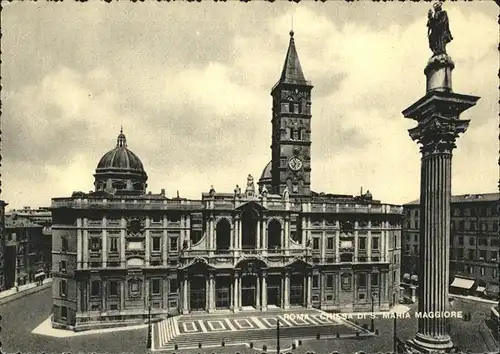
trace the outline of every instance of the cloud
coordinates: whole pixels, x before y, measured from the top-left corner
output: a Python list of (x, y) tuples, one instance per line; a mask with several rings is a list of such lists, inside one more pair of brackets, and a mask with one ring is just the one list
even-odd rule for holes
[[(388, 202), (401, 203), (418, 198), (419, 193), (420, 159), (418, 145), (409, 138), (408, 130), (416, 124), (403, 118), (401, 111), (425, 94), (424, 66), (429, 56), (425, 26), (427, 7), (419, 4), (373, 5), (361, 4), (300, 4), (296, 6), (257, 4), (217, 6), (197, 4), (198, 13), (177, 4), (167, 9), (158, 4), (135, 7), (94, 4), (88, 6), (64, 5), (65, 17), (52, 6), (12, 6), (2, 13), (5, 31), (2, 39), (4, 48), (3, 132), (3, 198), (13, 206), (49, 204), (51, 197), (68, 195), (75, 190), (87, 191), (92, 188), (94, 169), (101, 156), (114, 147), (119, 129), (123, 124), (130, 148), (142, 159), (149, 177), (149, 189), (157, 192), (163, 187), (171, 197), (177, 189), (186, 197), (197, 198), (213, 184), (217, 191), (232, 191), (236, 184), (244, 185), (248, 172), (257, 178), (270, 159), (271, 129), (271, 89), (280, 75), (289, 39), (290, 19), (293, 14), (296, 46), (306, 78), (313, 82), (312, 159), (312, 189), (319, 192), (358, 193), (360, 185), (370, 189), (374, 197)], [(453, 193), (491, 192), (496, 186), (496, 103), (497, 82), (496, 23), (485, 4), (461, 6), (448, 5), (454, 39), (447, 48), (455, 61), (454, 86), (456, 92), (482, 96), (477, 106), (463, 115), (471, 120), (469, 131), (459, 138), (453, 161)]]

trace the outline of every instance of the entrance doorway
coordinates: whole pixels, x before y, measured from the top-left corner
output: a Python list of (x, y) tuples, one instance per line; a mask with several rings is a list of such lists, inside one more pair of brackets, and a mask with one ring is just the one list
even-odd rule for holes
[(301, 274), (292, 274), (291, 278), (290, 279), (290, 305), (295, 306), (304, 306), (304, 276)]
[(268, 276), (267, 281), (268, 281), (267, 288), (267, 304), (270, 305), (274, 305), (278, 307), (281, 307), (281, 277), (279, 276)]
[(206, 280), (204, 276), (192, 276), (190, 279), (190, 311), (200, 311), (206, 309)]
[(256, 283), (257, 279), (256, 276), (252, 275), (247, 275), (242, 277), (241, 294), (242, 292), (242, 306), (250, 306), (255, 307), (256, 305)]
[(225, 309), (230, 307), (231, 301), (231, 297), (230, 284), (231, 278), (227, 276), (216, 276), (215, 281), (216, 286), (215, 293), (216, 298), (215, 300), (217, 309)]

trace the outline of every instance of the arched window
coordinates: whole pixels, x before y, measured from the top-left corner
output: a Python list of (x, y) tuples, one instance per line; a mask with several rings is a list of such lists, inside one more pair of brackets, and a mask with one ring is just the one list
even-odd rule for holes
[(216, 249), (219, 253), (221, 251), (225, 251), (229, 250), (230, 246), (231, 230), (231, 226), (228, 220), (226, 219), (222, 219), (217, 223), (216, 230)]
[(259, 219), (259, 215), (257, 211), (252, 208), (248, 208), (243, 211), (242, 216), (242, 248), (251, 249), (256, 249), (257, 223)]
[(282, 232), (281, 224), (279, 221), (275, 220), (271, 220), (268, 226), (268, 232), (267, 239), (268, 243), (267, 248), (270, 250), (277, 249), (281, 248), (281, 230)]

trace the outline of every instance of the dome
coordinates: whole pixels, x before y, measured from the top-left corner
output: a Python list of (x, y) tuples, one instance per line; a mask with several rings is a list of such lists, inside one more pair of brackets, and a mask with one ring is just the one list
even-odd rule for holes
[(95, 179), (94, 183), (96, 192), (105, 192), (115, 194), (145, 194), (147, 185), (147, 176), (142, 163), (138, 156), (128, 149), (125, 135), (123, 133), (123, 129), (118, 136), (116, 147), (103, 155), (98, 164), (94, 175)]
[(259, 182), (264, 181), (271, 181), (272, 176), (271, 173), (272, 161), (270, 161), (265, 167), (263, 171), (259, 180)]
[(115, 148), (107, 152), (100, 160), (97, 167), (97, 170), (104, 169), (113, 169), (130, 170), (134, 170), (140, 172), (144, 172), (144, 168), (142, 163), (140, 159), (131, 151), (127, 147), (126, 138), (122, 131), (121, 131), (117, 139), (117, 144)]

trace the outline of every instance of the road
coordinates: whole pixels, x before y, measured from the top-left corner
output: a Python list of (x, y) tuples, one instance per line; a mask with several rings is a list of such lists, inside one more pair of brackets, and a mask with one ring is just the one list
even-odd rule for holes
[(32, 330), (49, 317), (52, 309), (52, 289), (48, 288), (41, 291), (10, 302), (0, 306), (1, 322), (2, 327), (1, 338), (4, 353), (26, 353), (30, 352), (58, 353), (68, 352), (75, 353), (79, 352), (92, 353), (146, 353), (147, 329), (140, 329), (65, 338), (55, 338), (31, 333)]
[[(67, 338), (55, 338), (31, 333), (31, 331), (49, 317), (52, 307), (51, 290), (50, 288), (0, 306), (1, 322), (2, 327), (1, 338), (4, 351), (8, 353), (26, 353), (30, 352), (59, 353), (146, 353), (147, 328), (140, 329), (79, 336)], [(463, 300), (456, 300), (453, 306), (453, 310), (472, 311), (472, 320), (468, 322), (460, 320), (453, 320), (451, 327), (451, 332), (454, 342), (465, 350), (469, 350), (475, 353), (491, 351), (495, 349), (495, 345), (488, 333), (484, 320), (489, 316), (491, 304), (482, 303)], [(380, 335), (360, 340), (347, 339), (341, 340), (334, 339), (326, 340), (308, 340), (294, 352), (298, 354), (311, 350), (317, 353), (330, 353), (336, 351), (343, 353), (352, 353), (362, 350), (369, 353), (386, 352), (392, 351), (392, 345), (393, 321), (380, 319), (375, 322), (375, 327), (379, 329)], [(409, 339), (415, 334), (417, 326), (415, 319), (397, 319), (397, 335), (403, 339)], [(237, 352), (244, 353), (255, 353), (255, 351), (242, 348), (206, 348), (192, 351), (194, 353), (216, 353), (233, 354)], [(369, 320), (359, 322), (369, 325)], [(182, 352), (186, 354), (191, 353), (187, 350)], [(413, 311), (417, 305), (411, 305)]]

